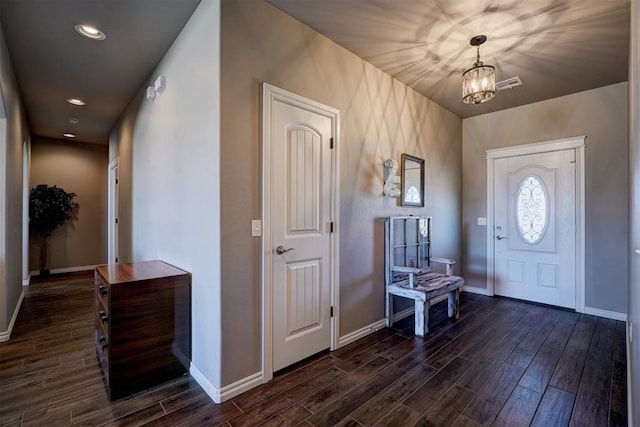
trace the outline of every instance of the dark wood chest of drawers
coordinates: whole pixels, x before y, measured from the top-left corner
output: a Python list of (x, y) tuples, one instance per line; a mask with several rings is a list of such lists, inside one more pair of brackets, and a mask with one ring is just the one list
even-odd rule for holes
[(182, 375), (188, 371), (191, 355), (190, 330), (191, 318), (191, 274), (160, 261), (149, 261), (140, 263), (103, 265), (95, 268), (95, 336), (98, 360), (101, 366), (110, 399), (114, 400), (128, 395)]

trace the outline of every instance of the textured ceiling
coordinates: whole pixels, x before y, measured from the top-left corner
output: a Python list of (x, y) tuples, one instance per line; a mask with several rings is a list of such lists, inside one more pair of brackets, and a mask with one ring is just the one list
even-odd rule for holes
[[(358, 55), (461, 117), (469, 117), (607, 85), (627, 80), (628, 66), (630, 7), (628, 0), (323, 0), (267, 0), (272, 4)], [(470, 37), (484, 33), (489, 39), (480, 49), (483, 62), (496, 66), (496, 81), (519, 75), (525, 86), (499, 92), (494, 99), (480, 105), (469, 106), (461, 103), (461, 73), (473, 64), (476, 51), (469, 44)]]
[[(107, 143), (109, 133), (115, 122), (171, 45), (197, 6), (200, 0), (0, 0), (0, 20), (25, 106), (32, 134), (61, 139), (64, 132), (74, 132), (80, 142)], [(75, 32), (74, 26), (80, 23), (94, 24), (108, 35), (105, 41), (97, 41), (84, 38)], [(65, 101), (71, 97), (83, 98), (88, 104), (83, 107), (72, 106)], [(68, 122), (68, 117), (76, 117), (81, 121), (74, 126)]]

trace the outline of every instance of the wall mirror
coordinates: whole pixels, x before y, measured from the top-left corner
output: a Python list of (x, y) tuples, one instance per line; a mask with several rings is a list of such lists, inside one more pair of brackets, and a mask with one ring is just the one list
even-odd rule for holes
[(402, 176), (401, 183), (402, 195), (402, 206), (424, 207), (424, 176), (425, 160), (420, 158), (406, 154), (402, 154), (401, 160)]

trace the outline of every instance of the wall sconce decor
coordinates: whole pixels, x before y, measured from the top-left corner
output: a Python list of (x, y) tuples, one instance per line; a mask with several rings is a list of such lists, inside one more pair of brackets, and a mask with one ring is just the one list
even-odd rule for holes
[(384, 162), (384, 166), (388, 171), (384, 186), (383, 193), (386, 196), (395, 198), (400, 196), (401, 192), (398, 186), (400, 183), (400, 177), (397, 175), (398, 171), (398, 162), (392, 159), (388, 159)]

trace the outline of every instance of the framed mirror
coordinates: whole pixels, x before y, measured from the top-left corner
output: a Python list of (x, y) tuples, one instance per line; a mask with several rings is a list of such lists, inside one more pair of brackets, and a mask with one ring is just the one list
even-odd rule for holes
[(402, 154), (401, 159), (401, 188), (402, 206), (424, 207), (424, 176), (425, 160), (420, 158), (406, 154)]

